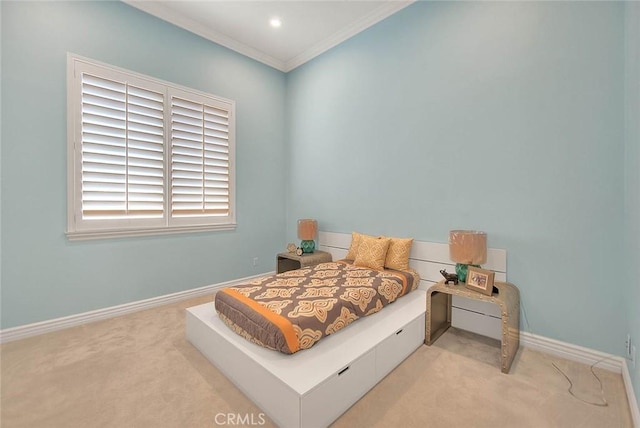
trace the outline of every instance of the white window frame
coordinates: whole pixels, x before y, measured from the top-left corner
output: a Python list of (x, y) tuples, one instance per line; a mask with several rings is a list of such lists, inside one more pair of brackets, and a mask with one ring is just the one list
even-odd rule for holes
[[(70, 241), (197, 232), (220, 230), (234, 230), (236, 225), (235, 178), (235, 102), (230, 100), (202, 92), (69, 53), (67, 57), (67, 227), (66, 235)], [(82, 210), (82, 74), (86, 70), (103, 78), (126, 81), (164, 94), (164, 214), (162, 218), (148, 219), (89, 220), (83, 219)], [(172, 218), (171, 213), (171, 111), (170, 100), (173, 93), (189, 96), (194, 102), (205, 102), (222, 107), (229, 112), (229, 216), (202, 216), (190, 218)]]

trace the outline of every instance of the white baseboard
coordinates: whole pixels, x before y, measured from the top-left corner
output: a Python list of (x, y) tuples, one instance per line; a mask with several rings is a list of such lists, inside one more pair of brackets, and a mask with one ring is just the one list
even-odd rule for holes
[(622, 362), (623, 364), (622, 374), (631, 412), (633, 425), (636, 428), (640, 428), (640, 411), (633, 388), (631, 380), (630, 372), (626, 360)]
[(561, 357), (570, 360), (579, 362), (590, 365), (597, 362), (597, 367), (618, 373), (622, 373), (624, 358), (614, 355), (605, 353), (588, 348), (583, 347), (522, 331), (520, 333), (520, 342), (521, 346), (538, 350), (545, 353)]
[(640, 412), (633, 388), (629, 371), (625, 358), (583, 347), (521, 331), (520, 336), (520, 344), (524, 347), (538, 350), (545, 353), (590, 365), (597, 363), (597, 367), (618, 373), (622, 375), (634, 427), (640, 428)]
[(0, 344), (84, 324), (115, 317), (172, 303), (209, 294), (219, 289), (247, 282), (254, 278), (273, 274), (276, 272), (267, 272), (261, 274), (193, 289), (110, 307), (40, 322), (0, 330)]

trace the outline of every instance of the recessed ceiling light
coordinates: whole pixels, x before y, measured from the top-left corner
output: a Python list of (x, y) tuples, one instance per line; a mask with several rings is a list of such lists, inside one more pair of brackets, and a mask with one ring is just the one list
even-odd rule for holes
[(275, 28), (278, 28), (282, 26), (282, 22), (279, 18), (275, 17), (271, 19), (270, 20), (269, 22), (271, 26)]

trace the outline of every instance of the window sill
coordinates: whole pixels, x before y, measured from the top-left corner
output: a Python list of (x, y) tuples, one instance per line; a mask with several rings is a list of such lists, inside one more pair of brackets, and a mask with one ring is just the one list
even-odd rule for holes
[(192, 226), (180, 226), (153, 228), (117, 229), (66, 232), (67, 239), (70, 241), (81, 241), (130, 237), (140, 237), (201, 232), (228, 230), (236, 230), (236, 223), (230, 224)]

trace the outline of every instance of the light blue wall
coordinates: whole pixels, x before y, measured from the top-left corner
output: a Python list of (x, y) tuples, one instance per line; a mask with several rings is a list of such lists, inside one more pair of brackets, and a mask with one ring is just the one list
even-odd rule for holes
[(540, 335), (621, 355), (626, 323), (624, 289), (619, 283), (624, 271), (623, 235), (624, 73), (624, 3), (491, 2), (417, 2), (287, 75), (287, 122), (290, 163), (287, 234), (292, 240), (294, 219), (308, 215), (319, 219), (321, 230), (412, 236), (420, 240), (447, 242), (450, 228), (482, 229), (488, 233), (489, 246), (508, 249), (508, 278), (518, 286), (529, 323), (522, 322), (522, 329)]
[[(311, 216), (319, 219), (323, 230), (383, 233), (445, 243), (451, 228), (476, 228), (488, 231), (490, 245), (509, 250), (509, 279), (519, 286), (529, 322), (524, 330), (620, 355), (624, 332), (629, 328), (637, 341), (640, 334), (638, 281), (627, 290), (611, 285), (623, 267), (622, 236), (638, 232), (637, 134), (624, 134), (624, 6), (619, 3), (417, 3), (287, 75), (281, 73), (117, 2), (31, 3), (2, 2), (2, 17), (1, 242), (2, 328), (63, 316), (219, 282), (273, 269), (273, 255), (287, 241), (295, 241), (294, 219)], [(238, 230), (231, 232), (71, 243), (66, 240), (66, 138), (65, 59), (68, 51), (236, 100), (238, 117)], [(636, 248), (626, 261), (638, 260), (637, 239), (623, 248)], [(250, 264), (256, 255), (262, 262), (256, 270)], [(630, 279), (638, 272), (627, 268)]]
[[(283, 247), (285, 206), (284, 119), (285, 75), (280, 72), (226, 49), (119, 2), (2, 2), (2, 165), (1, 170), (2, 220), (2, 328), (50, 319), (207, 285), (273, 270), (275, 253)], [(114, 65), (235, 100), (237, 109), (237, 231), (69, 243), (65, 237), (66, 221), (66, 52), (71, 52)], [(260, 257), (260, 266), (252, 267), (252, 257)]]
[[(625, 137), (625, 222), (626, 249), (628, 268), (628, 277), (626, 283), (628, 287), (628, 293), (626, 297), (628, 314), (627, 330), (631, 335), (631, 341), (636, 347), (636, 352), (640, 352), (640, 171), (640, 22), (640, 3), (629, 1), (626, 5), (626, 67), (625, 92), (626, 96)], [(640, 407), (640, 362), (636, 361), (635, 370), (629, 363), (629, 369), (633, 381), (636, 398)], [(640, 358), (640, 354), (636, 354), (636, 358)]]

